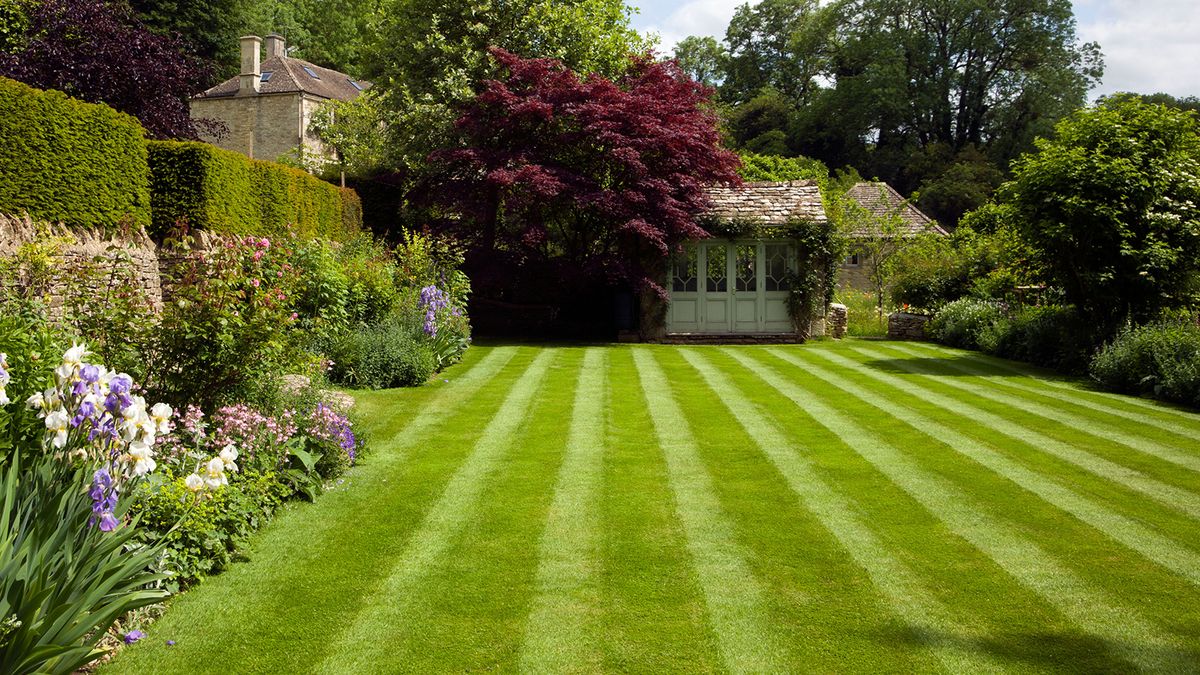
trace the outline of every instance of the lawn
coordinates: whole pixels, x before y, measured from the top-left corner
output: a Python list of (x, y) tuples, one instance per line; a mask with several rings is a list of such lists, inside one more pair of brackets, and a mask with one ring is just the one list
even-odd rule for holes
[(1007, 362), (927, 345), (850, 340), (778, 347), (473, 347), (464, 362), (425, 388), (364, 393), (359, 404), (371, 419), (375, 452), (318, 503), (289, 509), (258, 535), (247, 560), (177, 599), (145, 640), (120, 654), (104, 673), (501, 671), (1177, 671), (1200, 671), (1200, 416), (1137, 399), (1097, 393)]

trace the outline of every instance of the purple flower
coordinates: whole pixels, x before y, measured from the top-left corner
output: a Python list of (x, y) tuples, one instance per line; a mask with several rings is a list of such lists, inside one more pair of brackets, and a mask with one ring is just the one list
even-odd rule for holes
[(112, 513), (104, 513), (99, 520), (99, 529), (103, 532), (110, 532), (116, 529), (119, 524)]
[(90, 364), (86, 364), (81, 367), (80, 372), (81, 380), (89, 384), (94, 384), (99, 380), (100, 372), (99, 368), (97, 366)]
[(166, 643), (167, 646), (173, 646), (176, 644), (174, 640), (167, 640)]
[(119, 374), (110, 379), (109, 388), (111, 393), (119, 395), (127, 395), (130, 391), (132, 387), (132, 379), (127, 375), (123, 374)]
[(138, 630), (133, 630), (124, 635), (124, 642), (127, 644), (132, 644), (140, 640), (146, 636), (142, 631)]
[(118, 522), (112, 514), (117, 505), (117, 491), (112, 478), (108, 471), (102, 468), (94, 472), (93, 482), (88, 494), (93, 501), (92, 511), (93, 515), (89, 520), (89, 526), (94, 526), (98, 524), (100, 530), (104, 532), (110, 532), (118, 527)]

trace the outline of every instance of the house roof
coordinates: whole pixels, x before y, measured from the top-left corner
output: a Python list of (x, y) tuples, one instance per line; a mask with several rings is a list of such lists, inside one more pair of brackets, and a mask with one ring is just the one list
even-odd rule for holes
[[(899, 216), (902, 236), (911, 237), (930, 232), (947, 237), (948, 232), (922, 212), (885, 182), (858, 182), (846, 194), (873, 216), (883, 218), (895, 215)], [(873, 235), (868, 230), (869, 226), (865, 226), (850, 234), (855, 237), (868, 237)]]
[(711, 204), (708, 215), (722, 218), (755, 221), (765, 225), (783, 225), (795, 218), (824, 222), (827, 218), (818, 186), (814, 180), (783, 182), (750, 182), (737, 186), (718, 185), (707, 187), (706, 192)]
[[(267, 80), (260, 82), (260, 94), (305, 93), (328, 99), (334, 99), (346, 101), (354, 99), (360, 92), (372, 86), (369, 82), (356, 80), (345, 74), (296, 58), (277, 56), (262, 62), (260, 69), (263, 75), (271, 73)], [(235, 96), (239, 90), (239, 76), (235, 76), (199, 94), (193, 98), (215, 98)], [(316, 74), (315, 78), (309, 71)]]

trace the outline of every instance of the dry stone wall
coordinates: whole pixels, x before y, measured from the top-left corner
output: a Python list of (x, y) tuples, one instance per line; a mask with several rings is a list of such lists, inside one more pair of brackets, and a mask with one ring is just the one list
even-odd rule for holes
[(925, 326), (930, 320), (931, 316), (901, 312), (893, 312), (888, 319), (888, 338), (899, 340), (926, 340)]
[(827, 325), (827, 333), (831, 338), (840, 339), (846, 336), (848, 321), (848, 309), (845, 304), (833, 303), (829, 307), (826, 319)]
[[(29, 216), (16, 217), (0, 214), (0, 285), (6, 284), (25, 294), (32, 293), (43, 296), (52, 311), (61, 310), (70, 279), (90, 268), (95, 276), (115, 285), (124, 274), (131, 274), (131, 283), (143, 291), (156, 309), (161, 308), (163, 292), (157, 247), (143, 229), (109, 232), (35, 223)], [(16, 264), (17, 258), (23, 251), (27, 254), (35, 249), (38, 269)]]

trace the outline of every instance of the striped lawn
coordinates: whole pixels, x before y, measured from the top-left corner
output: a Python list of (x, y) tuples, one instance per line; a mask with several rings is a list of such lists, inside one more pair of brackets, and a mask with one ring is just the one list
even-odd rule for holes
[(1200, 415), (1138, 399), (1102, 393), (1020, 364), (930, 345), (849, 340), (777, 347), (578, 347), (474, 346), (464, 362), (423, 388), (363, 393), (358, 398), (375, 450), (315, 505), (291, 505), (256, 538), (246, 561), (178, 598), (145, 640), (121, 652), (105, 672), (205, 673), (523, 671), (527, 672), (1072, 671), (1200, 672)]

